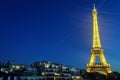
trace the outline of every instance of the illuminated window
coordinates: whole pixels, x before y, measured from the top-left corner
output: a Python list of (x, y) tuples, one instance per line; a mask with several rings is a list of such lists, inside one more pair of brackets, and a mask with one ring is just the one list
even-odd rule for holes
[(49, 68), (50, 64), (45, 64), (45, 67), (48, 68)]

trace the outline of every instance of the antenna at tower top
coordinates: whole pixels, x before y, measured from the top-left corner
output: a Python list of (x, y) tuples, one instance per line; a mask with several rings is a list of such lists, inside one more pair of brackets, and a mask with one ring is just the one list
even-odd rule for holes
[(95, 2), (93, 5), (93, 11), (96, 11)]

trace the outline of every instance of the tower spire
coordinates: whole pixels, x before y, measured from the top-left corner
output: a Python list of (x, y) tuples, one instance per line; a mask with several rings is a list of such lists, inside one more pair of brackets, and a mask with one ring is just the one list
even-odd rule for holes
[(95, 7), (95, 5), (94, 3), (92, 15), (93, 15), (93, 48), (101, 48), (101, 44), (100, 40), (99, 31), (97, 17), (97, 11)]
[(93, 11), (96, 11), (95, 2), (93, 5)]

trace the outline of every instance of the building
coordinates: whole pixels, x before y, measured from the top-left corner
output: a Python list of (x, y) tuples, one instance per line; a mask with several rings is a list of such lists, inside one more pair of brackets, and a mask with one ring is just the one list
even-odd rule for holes
[[(7, 68), (6, 69), (6, 70), (1, 71), (6, 74), (2, 75), (4, 76), (1, 76), (1, 80), (3, 77), (3, 80), (7, 80), (11, 79), (18, 80), (16, 79), (20, 80), (18, 79), (23, 80), (83, 80), (80, 74), (80, 70), (78, 69), (76, 69), (72, 67), (64, 65), (57, 63), (52, 63), (47, 61), (43, 61), (41, 62), (35, 62), (30, 65), (27, 66), (23, 65), (13, 64), (9, 64)], [(6, 72), (7, 70), (7, 74)]]

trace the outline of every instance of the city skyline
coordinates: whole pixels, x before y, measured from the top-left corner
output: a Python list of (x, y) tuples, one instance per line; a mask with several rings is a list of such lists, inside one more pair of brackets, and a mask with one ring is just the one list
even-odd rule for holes
[[(0, 61), (4, 61), (5, 62), (8, 60), (12, 60), (16, 63), (30, 64), (31, 63), (35, 61), (44, 61), (44, 60), (48, 61), (61, 63), (67, 65), (73, 66), (77, 68), (82, 68), (86, 69), (86, 65), (89, 61), (92, 44), (92, 12), (94, 0), (74, 0), (76, 1), (68, 0), (63, 0), (59, 1), (53, 0), (52, 1), (46, 0), (35, 1), (29, 0), (25, 0), (23, 1), (1, 1), (0, 4), (0, 36), (1, 36), (0, 43)], [(112, 0), (96, 0), (95, 2), (98, 13), (98, 23), (100, 30), (100, 36), (102, 45), (104, 49), (104, 53), (108, 61), (111, 65), (112, 70), (115, 70), (120, 71), (119, 66), (120, 68), (119, 62), (120, 50), (119, 52), (120, 46), (119, 48), (120, 41), (119, 43), (120, 38), (119, 25), (120, 25), (119, 20), (120, 11), (118, 8), (120, 7), (119, 3), (120, 1), (117, 0), (116, 2)]]

